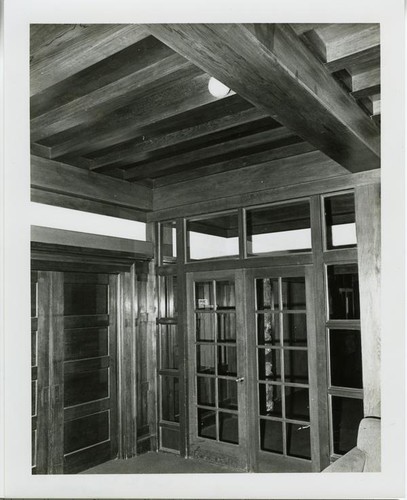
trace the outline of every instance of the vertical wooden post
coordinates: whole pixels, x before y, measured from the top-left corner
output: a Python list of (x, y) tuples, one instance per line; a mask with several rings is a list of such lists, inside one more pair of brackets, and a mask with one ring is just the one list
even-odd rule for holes
[[(148, 393), (148, 402), (147, 411), (150, 436), (151, 449), (157, 451), (159, 442), (157, 438), (158, 432), (157, 401), (158, 403), (157, 365), (157, 327), (156, 323), (158, 304), (156, 292), (156, 285), (155, 258), (146, 264), (145, 300), (143, 306), (143, 311), (140, 307), (140, 315), (144, 313), (145, 318), (145, 326), (147, 338), (147, 363)], [(156, 225), (153, 223), (148, 223), (146, 229), (147, 241), (151, 241), (155, 247), (156, 235)]]
[(187, 309), (187, 290), (186, 275), (184, 271), (184, 265), (186, 258), (186, 235), (184, 219), (180, 218), (176, 220), (177, 243), (177, 281), (178, 328), (179, 364), (179, 391), (180, 413), (180, 456), (187, 457), (189, 448), (188, 431), (189, 427), (188, 416), (188, 406), (189, 402), (188, 393), (188, 332)]
[(37, 474), (44, 474), (48, 473), (48, 441), (49, 417), (48, 413), (49, 409), (49, 325), (50, 320), (49, 316), (50, 302), (48, 276), (49, 273), (42, 271), (38, 273), (38, 330), (37, 363), (38, 367), (37, 392), (38, 396), (37, 411), (37, 461), (36, 468)]
[(135, 270), (133, 265), (129, 272), (121, 272), (119, 280), (119, 307), (118, 336), (118, 372), (119, 432), (120, 437), (119, 442), (119, 458), (129, 458), (136, 455), (137, 432), (136, 419), (136, 339), (135, 316)]
[(64, 327), (63, 318), (64, 306), (63, 283), (63, 273), (57, 272), (39, 272), (38, 278), (38, 393), (39, 397), (38, 406), (38, 458), (37, 473), (59, 474), (63, 472), (63, 343)]
[(307, 276), (312, 282), (311, 289), (313, 293), (308, 292), (307, 302), (311, 301), (309, 309), (311, 313), (308, 319), (308, 327), (314, 325), (314, 329), (309, 332), (309, 363), (313, 368), (310, 372), (310, 404), (311, 418), (315, 424), (311, 429), (313, 467), (315, 471), (319, 471), (327, 467), (330, 462), (329, 435), (328, 402), (327, 369), (327, 352), (325, 324), (326, 320), (325, 275), (323, 256), (323, 215), (319, 196), (313, 196), (310, 201), (311, 213), (313, 264), (313, 273), (307, 272)]
[(111, 403), (110, 410), (110, 428), (111, 450), (112, 456), (117, 456), (118, 450), (119, 423), (117, 414), (118, 412), (119, 400), (117, 391), (118, 385), (117, 377), (118, 369), (118, 351), (117, 347), (118, 341), (118, 333), (117, 329), (118, 323), (118, 313), (117, 309), (118, 305), (118, 275), (113, 274), (109, 276), (109, 344), (110, 366), (110, 399)]
[(356, 187), (355, 193), (356, 228), (357, 232), (360, 302), (363, 379), (364, 399), (364, 416), (381, 416), (380, 368), (380, 332), (381, 314), (380, 291), (381, 254), (380, 186), (375, 184)]

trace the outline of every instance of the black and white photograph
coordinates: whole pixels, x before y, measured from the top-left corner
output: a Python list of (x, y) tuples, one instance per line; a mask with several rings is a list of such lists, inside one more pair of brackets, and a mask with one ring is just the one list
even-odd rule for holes
[[(257, 15), (226, 13), (213, 2), (209, 13), (187, 4), (162, 7), (164, 12), (124, 1), (116, 5), (89, 1), (50, 9), (50, 2), (15, 2), (27, 8), (21, 20), (8, 1), (4, 1), (5, 111), (3, 304), (5, 313), (2, 381), (4, 385), (3, 486), (6, 498), (404, 498), (404, 306), (404, 42), (403, 3), (393, 0), (386, 15), (383, 3), (359, 1), (331, 4), (331, 14), (315, 0), (302, 12), (297, 0), (287, 3), (263, 2)], [(14, 39), (15, 67), (8, 52)]]

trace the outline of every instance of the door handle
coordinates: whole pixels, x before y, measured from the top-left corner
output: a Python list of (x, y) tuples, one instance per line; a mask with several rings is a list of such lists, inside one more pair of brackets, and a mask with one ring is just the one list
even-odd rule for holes
[(239, 377), (235, 379), (236, 382), (241, 383), (245, 380), (244, 377)]

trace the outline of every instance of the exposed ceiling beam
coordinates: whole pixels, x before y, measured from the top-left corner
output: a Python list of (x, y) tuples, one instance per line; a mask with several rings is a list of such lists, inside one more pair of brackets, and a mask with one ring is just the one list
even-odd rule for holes
[[(57, 34), (54, 38), (48, 32), (43, 35), (48, 37), (47, 50), (42, 52), (33, 53), (31, 57), (31, 96), (43, 90), (117, 52), (145, 38), (148, 34), (142, 25), (128, 25), (96, 24), (94, 25), (73, 25), (76, 36), (61, 43)], [(37, 26), (35, 34), (37, 43), (41, 32)]]
[(380, 45), (380, 24), (356, 24), (350, 23), (348, 24), (333, 24), (321, 27), (315, 30), (318, 36), (320, 37), (326, 48), (326, 62), (329, 63), (351, 56), (356, 53), (364, 51)]
[(66, 195), (79, 199), (135, 210), (147, 211), (152, 209), (152, 190), (147, 187), (129, 183), (119, 179), (115, 179), (83, 170), (55, 161), (31, 155), (31, 188), (45, 192)]
[(158, 174), (162, 174), (178, 166), (192, 164), (191, 168), (195, 162), (210, 161), (211, 158), (223, 155), (230, 153), (235, 155), (243, 150), (261, 145), (270, 144), (291, 137), (295, 135), (285, 127), (279, 127), (277, 128), (222, 142), (217, 144), (186, 152), (182, 154), (148, 163), (142, 164), (126, 170), (124, 174), (124, 179), (133, 181), (156, 176)]
[(165, 77), (190, 67), (191, 63), (177, 54), (172, 54), (162, 60), (151, 61), (149, 65), (140, 68), (131, 74), (72, 101), (60, 107), (54, 109), (31, 120), (31, 140), (36, 141), (79, 125), (97, 120), (103, 113), (107, 114), (134, 101), (137, 97), (136, 93), (148, 86), (150, 93), (156, 82)]
[(380, 91), (380, 67), (368, 71), (352, 75), (351, 79), (352, 83), (352, 94), (355, 98), (359, 98), (378, 94)]
[(169, 147), (207, 135), (244, 124), (254, 122), (262, 118), (267, 117), (267, 114), (256, 108), (250, 108), (233, 114), (224, 116), (170, 133), (146, 138), (140, 142), (135, 143), (122, 148), (118, 151), (113, 151), (99, 157), (93, 159), (93, 164), (90, 169), (97, 170), (107, 165), (114, 169), (116, 163), (124, 161), (141, 161), (147, 158), (146, 153)]
[(159, 91), (146, 96), (130, 106), (116, 110), (90, 126), (86, 125), (74, 128), (66, 140), (52, 147), (52, 159), (69, 154), (83, 155), (101, 148), (106, 148), (134, 138), (141, 134), (144, 127), (168, 118), (213, 102), (218, 100), (210, 94), (207, 87), (209, 76), (192, 66), (185, 73), (183, 78), (177, 79), (169, 85)]
[(241, 96), (267, 112), (273, 117), (352, 172), (380, 167), (380, 142), (378, 129), (339, 84), (335, 82), (329, 72), (298, 37), (289, 25), (274, 25), (174, 24), (170, 25), (148, 25), (152, 34), (231, 88)]
[(298, 142), (280, 147), (273, 147), (272, 149), (238, 157), (197, 168), (192, 168), (186, 167), (178, 172), (163, 176), (154, 180), (154, 187), (158, 187), (194, 179), (227, 171), (235, 170), (240, 168), (257, 165), (279, 159), (303, 154), (308, 152), (315, 151), (315, 147), (297, 137), (300, 142)]

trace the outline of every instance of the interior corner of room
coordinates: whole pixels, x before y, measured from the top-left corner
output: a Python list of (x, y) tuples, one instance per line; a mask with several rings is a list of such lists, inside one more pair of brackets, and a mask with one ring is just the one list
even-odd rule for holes
[(32, 474), (120, 474), (180, 472), (364, 472), (380, 470), (380, 31), (378, 24), (32, 24), (30, 28), (30, 100), (32, 225), (31, 236)]

